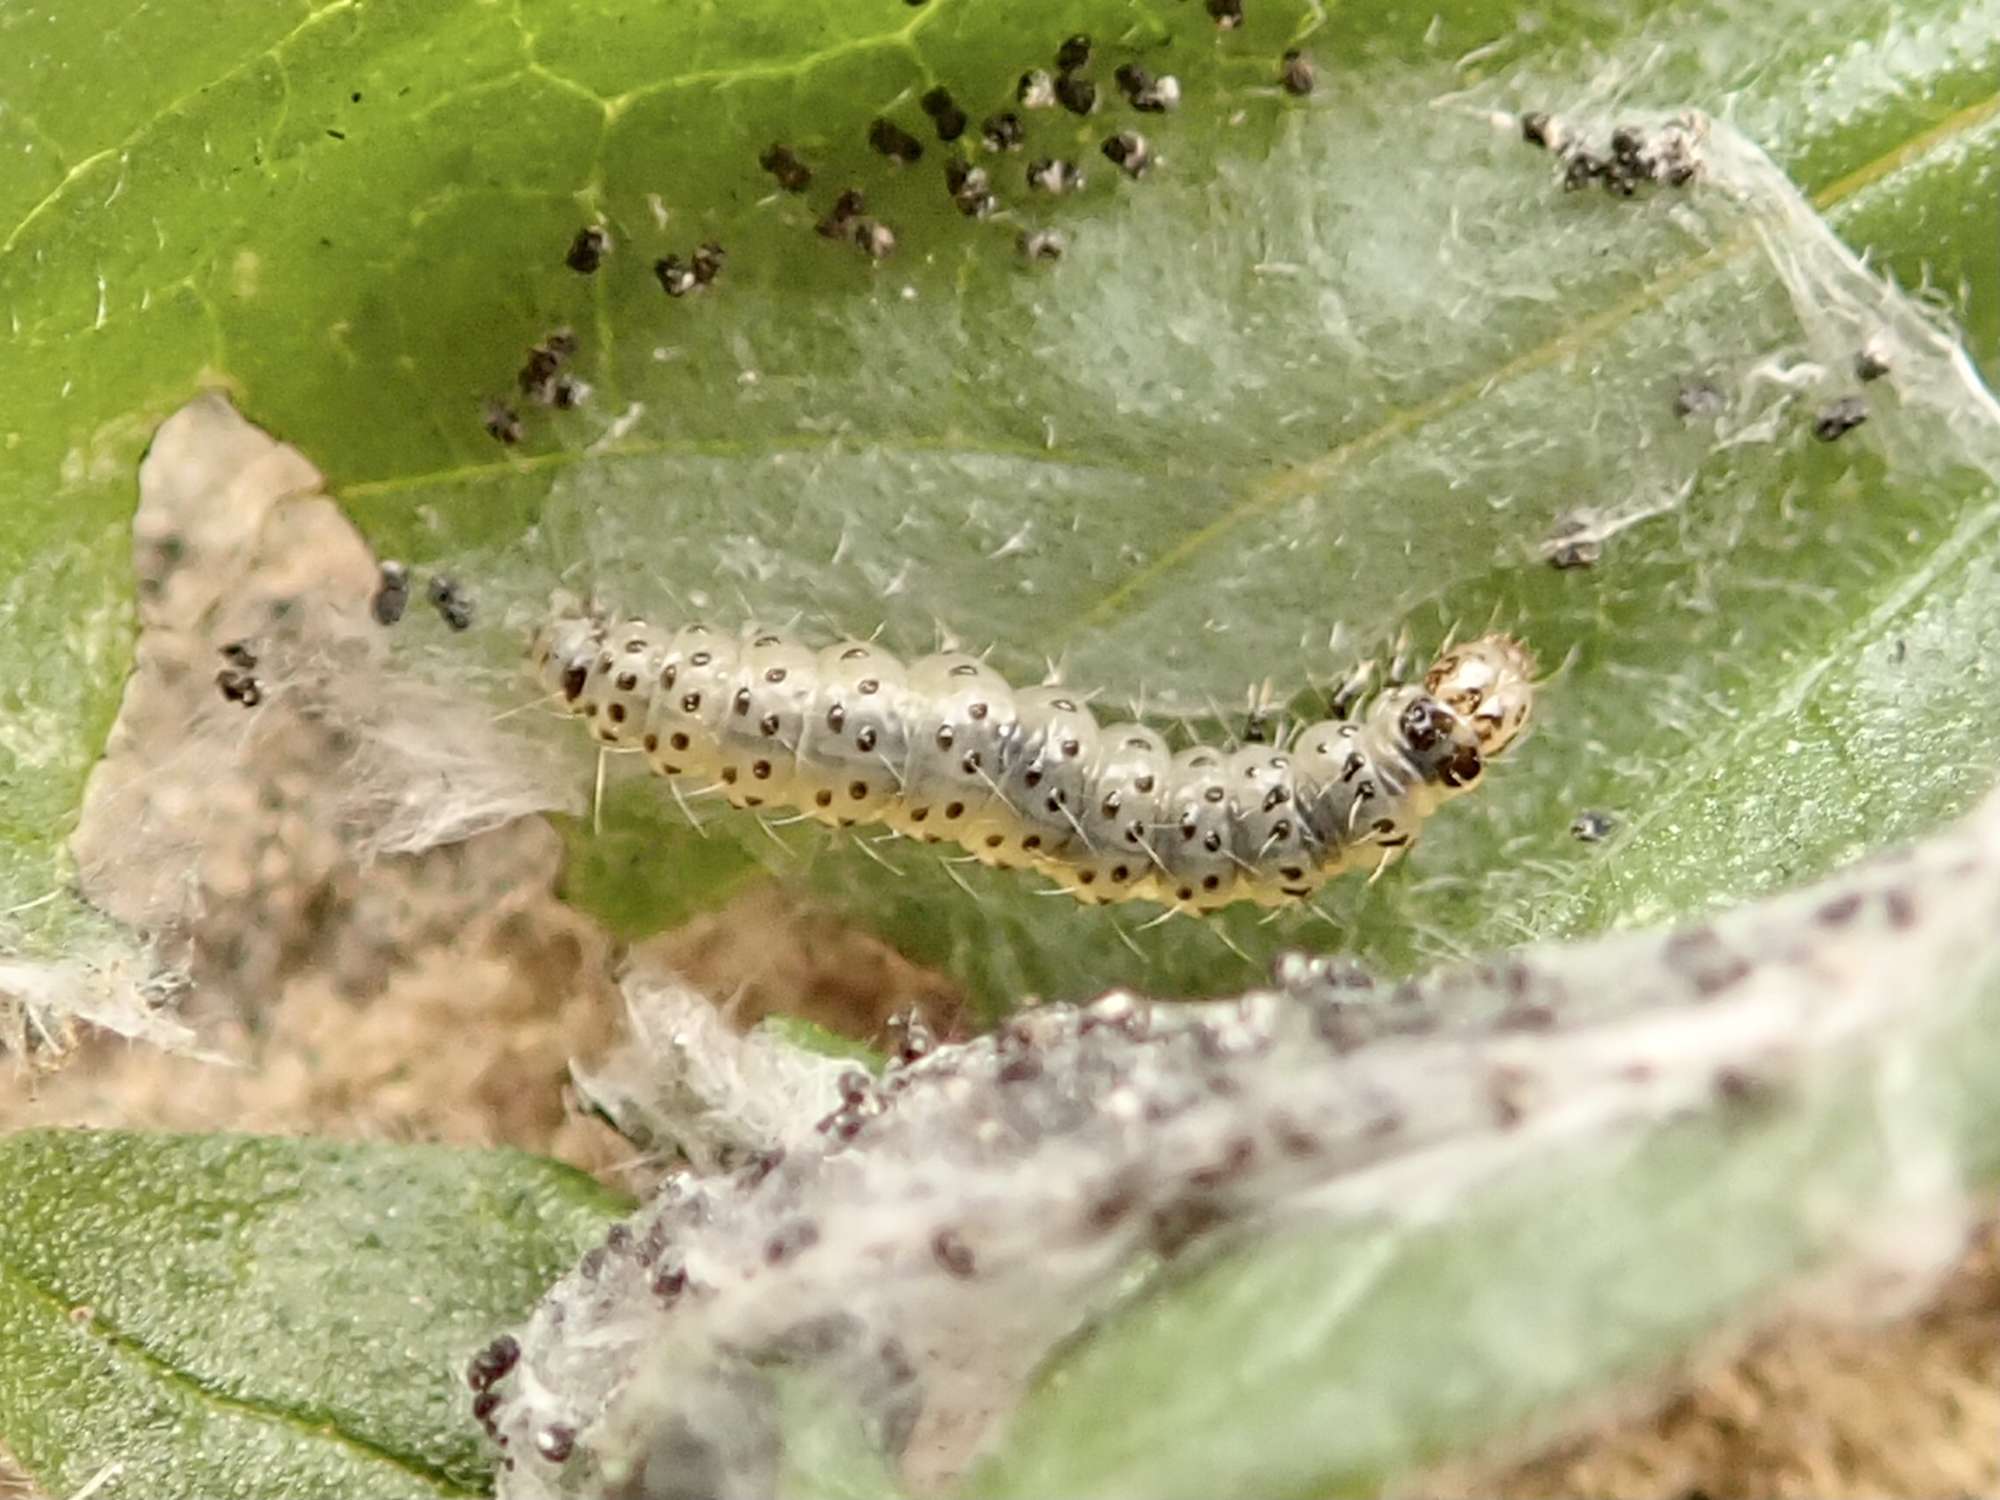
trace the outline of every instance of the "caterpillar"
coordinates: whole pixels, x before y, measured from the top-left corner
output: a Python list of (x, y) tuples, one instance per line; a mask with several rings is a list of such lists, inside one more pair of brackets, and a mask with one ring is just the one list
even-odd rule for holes
[(1171, 748), (1159, 732), (1137, 721), (1101, 725), (1076, 691), (1058, 685), (1015, 689), (978, 657), (949, 651), (905, 663), (872, 642), (850, 638), (815, 650), (784, 632), (691, 624), (667, 631), (642, 621), (565, 612), (539, 633), (530, 651), (541, 686), (586, 720), (603, 745), (643, 750), (657, 775), (697, 782), (742, 809), (787, 809), (836, 827), (878, 824), (926, 842), (955, 842), (984, 864), (1038, 871), (1086, 903), (1149, 900), (1173, 909), (1205, 913), (1242, 900), (1276, 908), (1307, 899), (1340, 871), (1399, 858), (1433, 810), (1479, 783), (1487, 763), (1520, 738), (1532, 711), (1534, 659), (1521, 643), (1493, 634), (1444, 651), (1417, 685), (1383, 691), (1359, 719), (1310, 722), (1278, 744)]

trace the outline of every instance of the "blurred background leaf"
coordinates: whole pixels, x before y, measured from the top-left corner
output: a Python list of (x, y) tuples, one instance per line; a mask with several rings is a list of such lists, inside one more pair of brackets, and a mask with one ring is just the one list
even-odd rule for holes
[(50, 1494), (77, 1492), (110, 1464), (120, 1466), (114, 1494), (432, 1497), (490, 1493), (493, 1457), (470, 1415), (464, 1370), (471, 1353), (522, 1318), (548, 1285), (625, 1206), (580, 1172), (515, 1153), (225, 1136), (144, 1136), (115, 1132), (50, 1131), (0, 1138), (0, 1417), (4, 1444)]
[[(1771, 1322), (1828, 1334), (1923, 1298), (2000, 1180), (1992, 1080), (2000, 1066), (2000, 951), (1980, 929), (1993, 911), (1992, 813), (1982, 843), (1947, 832), (1930, 851), (1960, 856), (1954, 878), (1977, 896), (1978, 922), (1911, 938), (1884, 931), (1839, 980), (1807, 961), (1799, 986), (1810, 999), (1793, 1034), (1746, 1070), (1716, 1069), (1714, 1094), (1639, 1130), (1548, 1130), (1512, 1169), (1464, 1139), (1402, 1177), (1399, 1203), (1314, 1223), (1277, 1225), (1165, 1274), (1050, 1360), (1009, 1435), (962, 1491), (986, 1500), (1043, 1495), (1168, 1500), (1216, 1495), (1482, 1494), (1504, 1480), (1518, 1494), (1536, 1485), (1507, 1468), (1552, 1438), (1591, 1435), (1623, 1392), (1634, 1412), (1710, 1378), (1701, 1354)], [(1731, 952), (1774, 960), (1811, 947), (1826, 933), (1768, 909), (1776, 902), (1731, 912), (1722, 930)], [(1571, 972), (1579, 1011), (1619, 1008), (1645, 981), (1646, 958), (1628, 951), (1625, 989), (1602, 972), (1589, 985), (1590, 944), (1543, 950), (1550, 973)], [(1823, 1418), (1856, 1485), (1875, 1458), (1831, 1399)], [(1566, 1088), (1588, 1088), (1558, 1066), (1539, 1075), (1536, 1120), (1549, 1126)], [(1474, 1009), (1507, 1003), (1490, 970), (1444, 992)], [(1821, 1054), (1807, 1032), (1827, 1039), (1860, 1009), (1894, 1019)], [(1425, 1195), (1454, 1173), (1465, 1173), (1466, 1194), (1444, 1207)], [(1664, 1030), (1651, 1037), (1663, 1072), (1701, 1051), (1675, 1052)], [(1707, 924), (1679, 930), (1681, 939), (1717, 933)], [(1580, 1075), (1587, 1046), (1565, 1054)]]

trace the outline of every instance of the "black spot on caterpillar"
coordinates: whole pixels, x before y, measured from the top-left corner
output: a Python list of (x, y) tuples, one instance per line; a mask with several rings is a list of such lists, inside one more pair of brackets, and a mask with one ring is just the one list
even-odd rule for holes
[(779, 632), (692, 625), (669, 631), (640, 621), (565, 615), (539, 633), (531, 652), (539, 679), (607, 745), (644, 750), (654, 772), (723, 794), (736, 807), (789, 808), (834, 827), (877, 823), (926, 842), (955, 842), (985, 864), (1035, 870), (1090, 904), (1138, 899), (1201, 912), (1244, 900), (1275, 908), (1303, 900), (1344, 869), (1384, 866), (1406, 850), (1431, 812), (1479, 783), (1487, 762), (1519, 738), (1531, 716), (1533, 659), (1521, 644), (1496, 634), (1445, 651), (1420, 684), (1383, 692), (1360, 719), (1312, 722), (1280, 742), (1171, 750), (1158, 732), (1136, 721), (1101, 725), (1073, 688), (1014, 688), (977, 657), (945, 652), (905, 663), (873, 643), (851, 639), (816, 649)]

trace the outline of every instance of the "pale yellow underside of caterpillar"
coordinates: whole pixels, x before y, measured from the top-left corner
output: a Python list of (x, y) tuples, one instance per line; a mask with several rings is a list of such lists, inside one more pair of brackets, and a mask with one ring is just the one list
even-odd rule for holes
[(929, 842), (956, 842), (985, 864), (1035, 870), (1086, 902), (1141, 900), (1203, 912), (1243, 900), (1277, 908), (1305, 899), (1342, 870), (1381, 867), (1401, 854), (1433, 811), (1478, 784), (1486, 763), (1520, 737), (1531, 715), (1533, 659), (1521, 644), (1494, 634), (1445, 651), (1417, 685), (1383, 691), (1357, 719), (1310, 722), (1279, 743), (1172, 750), (1157, 731), (1136, 721), (1102, 725), (1072, 688), (1014, 688), (975, 656), (941, 652), (906, 664), (873, 643), (853, 639), (814, 649), (781, 632), (689, 625), (670, 630), (635, 621), (565, 614), (539, 634), (532, 652), (540, 680), (607, 745), (644, 751), (654, 772), (748, 809), (791, 810), (841, 828), (874, 823)]

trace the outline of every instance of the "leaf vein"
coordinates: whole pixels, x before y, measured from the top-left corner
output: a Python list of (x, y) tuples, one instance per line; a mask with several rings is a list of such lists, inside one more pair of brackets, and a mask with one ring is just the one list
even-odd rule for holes
[(357, 0), (333, 0), (328, 4), (307, 14), (297, 25), (269, 45), (198, 88), (169, 102), (135, 127), (122, 141), (94, 152), (78, 161), (46, 195), (33, 206), (0, 243), (0, 256), (12, 251), (29, 228), (61, 202), (77, 182), (102, 160), (128, 152), (165, 121), (178, 114), (211, 89), (236, 78), (263, 59), (270, 58), (282, 67), (282, 51), (329, 16), (355, 8)]
[[(85, 1323), (73, 1325), (96, 1336), (110, 1353), (129, 1364), (137, 1365), (163, 1383), (183, 1389), (212, 1406), (291, 1429), (308, 1438), (333, 1441), (363, 1457), (389, 1465), (446, 1496), (477, 1496), (484, 1491), (465, 1487), (448, 1474), (412, 1455), (398, 1452), (343, 1429), (330, 1420), (314, 1422), (301, 1413), (220, 1391), (166, 1361), (134, 1338), (110, 1326), (101, 1314), (95, 1314)], [(41, 1283), (10, 1258), (0, 1254), (0, 1275), (49, 1308), (52, 1316), (65, 1323), (70, 1322), (70, 1301)]]

